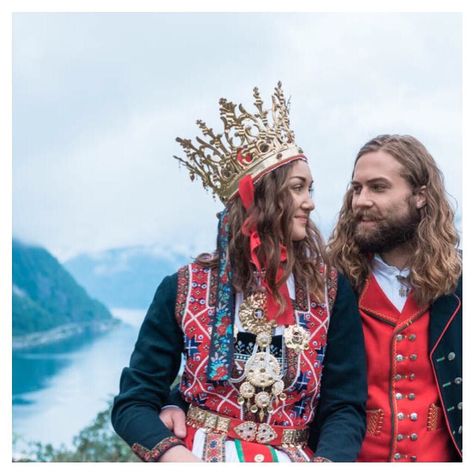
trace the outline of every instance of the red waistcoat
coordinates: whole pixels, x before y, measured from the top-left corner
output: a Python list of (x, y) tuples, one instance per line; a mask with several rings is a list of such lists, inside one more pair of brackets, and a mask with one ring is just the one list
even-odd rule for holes
[(359, 308), (362, 317), (367, 356), (368, 385), (367, 420), (367, 432), (357, 461), (387, 462), (385, 461), (410, 462), (453, 461), (449, 436), (442, 412), (438, 390), (429, 358), (428, 343), (428, 334), (429, 312), (427, 307), (421, 308), (416, 304), (411, 292), (401, 313), (393, 305), (378, 284), (375, 277), (371, 275), (360, 297)]
[[(184, 333), (186, 361), (180, 387), (183, 397), (192, 404), (219, 414), (238, 419), (254, 421), (255, 416), (238, 403), (239, 392), (244, 366), (244, 361), (235, 360), (230, 381), (208, 382), (206, 372), (209, 355), (211, 331), (214, 313), (217, 281), (216, 272), (202, 267), (196, 264), (192, 264), (178, 271), (178, 285), (176, 315)], [(302, 295), (297, 287), (295, 317), (300, 325), (310, 333), (310, 347), (298, 356), (292, 349), (286, 348), (286, 373), (284, 377), (286, 400), (278, 402), (275, 410), (266, 421), (270, 424), (297, 427), (305, 426), (312, 420), (318, 401), (329, 322), (329, 316), (325, 305), (320, 305), (309, 299), (302, 301)]]

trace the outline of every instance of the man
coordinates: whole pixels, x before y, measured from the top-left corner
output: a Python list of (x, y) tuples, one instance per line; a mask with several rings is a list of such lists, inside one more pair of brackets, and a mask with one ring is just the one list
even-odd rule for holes
[[(462, 457), (462, 364), (461, 259), (458, 250), (458, 237), (454, 224), (454, 214), (447, 200), (441, 172), (427, 150), (418, 140), (410, 136), (384, 135), (375, 138), (362, 147), (356, 158), (351, 185), (345, 196), (338, 222), (329, 242), (329, 252), (335, 266), (348, 277), (359, 296), (359, 308), (362, 319), (366, 346), (369, 395), (367, 405), (367, 432), (358, 460), (385, 462), (459, 461)], [(185, 426), (176, 410), (164, 411), (168, 423), (180, 431)]]
[(462, 296), (461, 261), (458, 245), (459, 239), (453, 222), (454, 214), (447, 200), (441, 173), (430, 154), (418, 140), (409, 136), (383, 135), (375, 138), (362, 147), (356, 158), (351, 185), (346, 194), (336, 227), (329, 241), (329, 251), (334, 265), (348, 277), (359, 296), (359, 308), (362, 319), (366, 346), (369, 395), (367, 405), (367, 431), (358, 461), (456, 461), (462, 459), (462, 379), (461, 300)]

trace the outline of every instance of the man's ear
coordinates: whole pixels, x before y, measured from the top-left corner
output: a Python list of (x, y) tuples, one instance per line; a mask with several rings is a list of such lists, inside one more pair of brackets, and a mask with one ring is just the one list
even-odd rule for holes
[(419, 209), (423, 208), (426, 204), (426, 185), (424, 185), (417, 189), (414, 194), (416, 208)]

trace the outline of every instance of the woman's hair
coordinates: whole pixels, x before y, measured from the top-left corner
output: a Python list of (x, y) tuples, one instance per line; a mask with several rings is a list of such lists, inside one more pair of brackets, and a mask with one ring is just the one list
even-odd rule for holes
[[(242, 233), (242, 224), (248, 217), (250, 226), (255, 225), (260, 236), (261, 244), (257, 252), (258, 258), (265, 270), (265, 274), (270, 290), (283, 309), (284, 301), (278, 290), (292, 272), (297, 283), (307, 287), (310, 294), (319, 301), (324, 301), (325, 276), (321, 272), (321, 266), (326, 263), (323, 240), (320, 233), (312, 221), (308, 220), (306, 237), (299, 241), (293, 241), (291, 237), (293, 223), (294, 205), (289, 186), (288, 174), (295, 162), (276, 169), (261, 178), (255, 186), (255, 196), (254, 203), (247, 212), (238, 197), (229, 204), (229, 222), (230, 228), (229, 253), (233, 276), (232, 282), (235, 290), (246, 294), (255, 290), (256, 284), (254, 273), (256, 269), (251, 262), (250, 253), (249, 237)], [(203, 253), (197, 257), (196, 262), (207, 267), (217, 267), (217, 253), (212, 256)], [(280, 265), (280, 244), (285, 245), (287, 252), (287, 259), (281, 279), (277, 282), (277, 272)]]
[[(454, 212), (447, 198), (442, 174), (432, 157), (424, 146), (413, 137), (406, 135), (380, 135), (366, 143), (357, 154), (354, 167), (361, 156), (371, 152), (384, 151), (397, 160), (403, 167), (401, 175), (410, 185), (415, 192), (425, 185), (426, 205), (419, 210), (420, 219), (413, 241), (413, 252), (410, 258), (410, 273), (409, 280), (414, 292), (415, 299), (420, 305), (428, 304), (437, 298), (454, 290), (462, 270), (460, 255), (458, 251), (459, 237), (454, 224)], [(337, 224), (329, 240), (328, 252), (331, 263), (340, 271), (346, 274), (357, 291), (361, 291), (369, 274), (369, 256), (361, 252), (354, 240), (355, 222), (352, 206), (353, 191), (350, 187), (345, 195)]]

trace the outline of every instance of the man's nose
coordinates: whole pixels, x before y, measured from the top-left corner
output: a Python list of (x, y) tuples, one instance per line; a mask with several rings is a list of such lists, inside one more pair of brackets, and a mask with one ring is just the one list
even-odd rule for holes
[(362, 189), (358, 194), (354, 194), (353, 197), (353, 206), (362, 208), (363, 206), (364, 208), (371, 207), (373, 204), (373, 200), (368, 190)]

